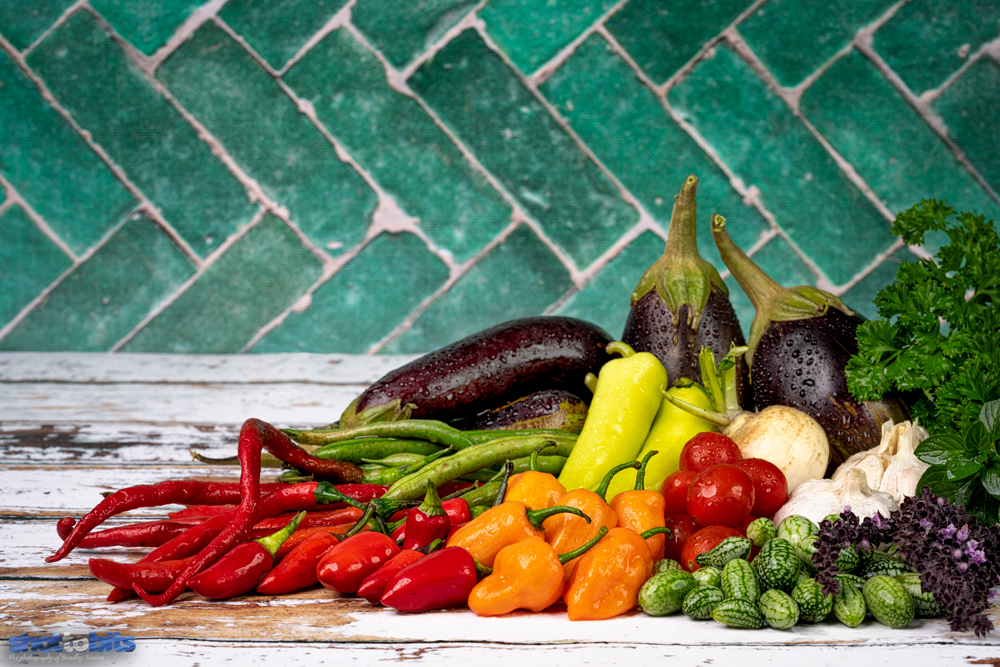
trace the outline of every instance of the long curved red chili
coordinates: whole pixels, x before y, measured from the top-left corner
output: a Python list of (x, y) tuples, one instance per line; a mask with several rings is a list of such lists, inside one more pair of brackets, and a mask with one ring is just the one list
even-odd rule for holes
[[(86, 535), (77, 546), (77, 548), (92, 549), (115, 546), (132, 547), (159, 547), (192, 527), (191, 523), (172, 521), (152, 521), (118, 526)], [(57, 523), (57, 533), (65, 540), (71, 532), (74, 523), (72, 518), (66, 517)]]
[(166, 590), (169, 586), (195, 557), (191, 556), (186, 558), (152, 563), (121, 563), (107, 559), (89, 559), (90, 570), (94, 577), (103, 582), (119, 588), (124, 587), (131, 593), (131, 584), (138, 583), (146, 590), (158, 593)]
[(285, 434), (279, 430), (275, 429), (264, 436), (263, 447), (280, 460), (305, 473), (313, 475), (317, 479), (323, 481), (334, 481), (344, 483), (357, 483), (363, 480), (363, 472), (359, 467), (353, 464), (341, 461), (320, 459), (310, 454), (296, 444)]

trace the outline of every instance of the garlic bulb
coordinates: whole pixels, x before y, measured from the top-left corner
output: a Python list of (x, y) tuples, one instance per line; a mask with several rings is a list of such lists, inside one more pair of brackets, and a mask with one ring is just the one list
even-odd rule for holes
[(876, 512), (887, 518), (891, 512), (899, 509), (899, 505), (889, 493), (873, 489), (868, 485), (864, 469), (851, 469), (840, 480), (828, 479), (816, 479), (804, 482), (792, 492), (787, 502), (776, 513), (773, 520), (777, 525), (789, 515), (799, 515), (807, 517), (817, 524), (828, 515), (842, 513), (847, 506), (859, 518), (872, 517)]
[(851, 470), (858, 469), (864, 471), (868, 485), (872, 488), (889, 493), (897, 503), (901, 503), (905, 498), (916, 494), (918, 481), (928, 465), (917, 458), (914, 453), (916, 446), (929, 435), (927, 431), (917, 424), (906, 421), (894, 425), (891, 420), (883, 423), (881, 443), (870, 450), (857, 453), (845, 461), (834, 473), (831, 479), (838, 481), (844, 479)]

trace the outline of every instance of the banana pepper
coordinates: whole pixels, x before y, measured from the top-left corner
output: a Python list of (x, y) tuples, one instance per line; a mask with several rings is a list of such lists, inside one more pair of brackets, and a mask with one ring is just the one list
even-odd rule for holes
[(616, 465), (635, 460), (639, 454), (662, 401), (661, 390), (667, 385), (667, 375), (661, 362), (651, 353), (635, 351), (625, 343), (616, 342), (608, 345), (606, 351), (620, 354), (621, 358), (608, 361), (600, 370), (593, 397), (584, 426), (559, 477), (559, 482), (569, 491), (582, 488), (594, 489), (608, 471)]
[[(625, 491), (614, 496), (610, 504), (617, 517), (617, 527), (631, 529), (638, 534), (653, 528), (663, 527), (665, 523), (665, 498), (659, 491), (644, 490), (644, 476), (650, 461), (659, 453), (654, 450), (646, 454), (637, 473), (635, 490)], [(655, 534), (645, 540), (654, 561), (664, 558), (665, 538), (663, 534)]]

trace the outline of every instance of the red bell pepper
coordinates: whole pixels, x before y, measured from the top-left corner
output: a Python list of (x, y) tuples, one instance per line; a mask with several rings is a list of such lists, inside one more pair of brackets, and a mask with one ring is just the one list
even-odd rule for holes
[(388, 582), (380, 603), (402, 612), (417, 612), (457, 606), (466, 604), (470, 593), (477, 583), (477, 569), (475, 560), (467, 551), (459, 547), (450, 547), (432, 553), (402, 569)]

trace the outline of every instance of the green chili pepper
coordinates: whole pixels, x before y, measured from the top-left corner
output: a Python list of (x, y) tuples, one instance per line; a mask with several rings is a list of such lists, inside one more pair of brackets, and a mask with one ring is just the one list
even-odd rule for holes
[(625, 343), (615, 342), (607, 346), (607, 352), (620, 354), (622, 358), (610, 360), (600, 370), (595, 393), (581, 434), (558, 479), (568, 492), (579, 488), (594, 489), (607, 472), (616, 465), (634, 460), (639, 455), (662, 400), (661, 390), (667, 385), (667, 376), (662, 364), (655, 356), (647, 352), (636, 352)]
[(353, 428), (329, 430), (284, 430), (283, 432), (298, 444), (317, 445), (325, 445), (365, 437), (416, 438), (451, 447), (457, 450), (463, 449), (474, 444), (462, 432), (440, 421), (409, 419), (400, 421), (373, 423)]
[(440, 451), (443, 447), (425, 440), (365, 437), (327, 445), (320, 448), (314, 454), (319, 458), (359, 464), (366, 459), (379, 459), (399, 453), (414, 454), (425, 456)]

